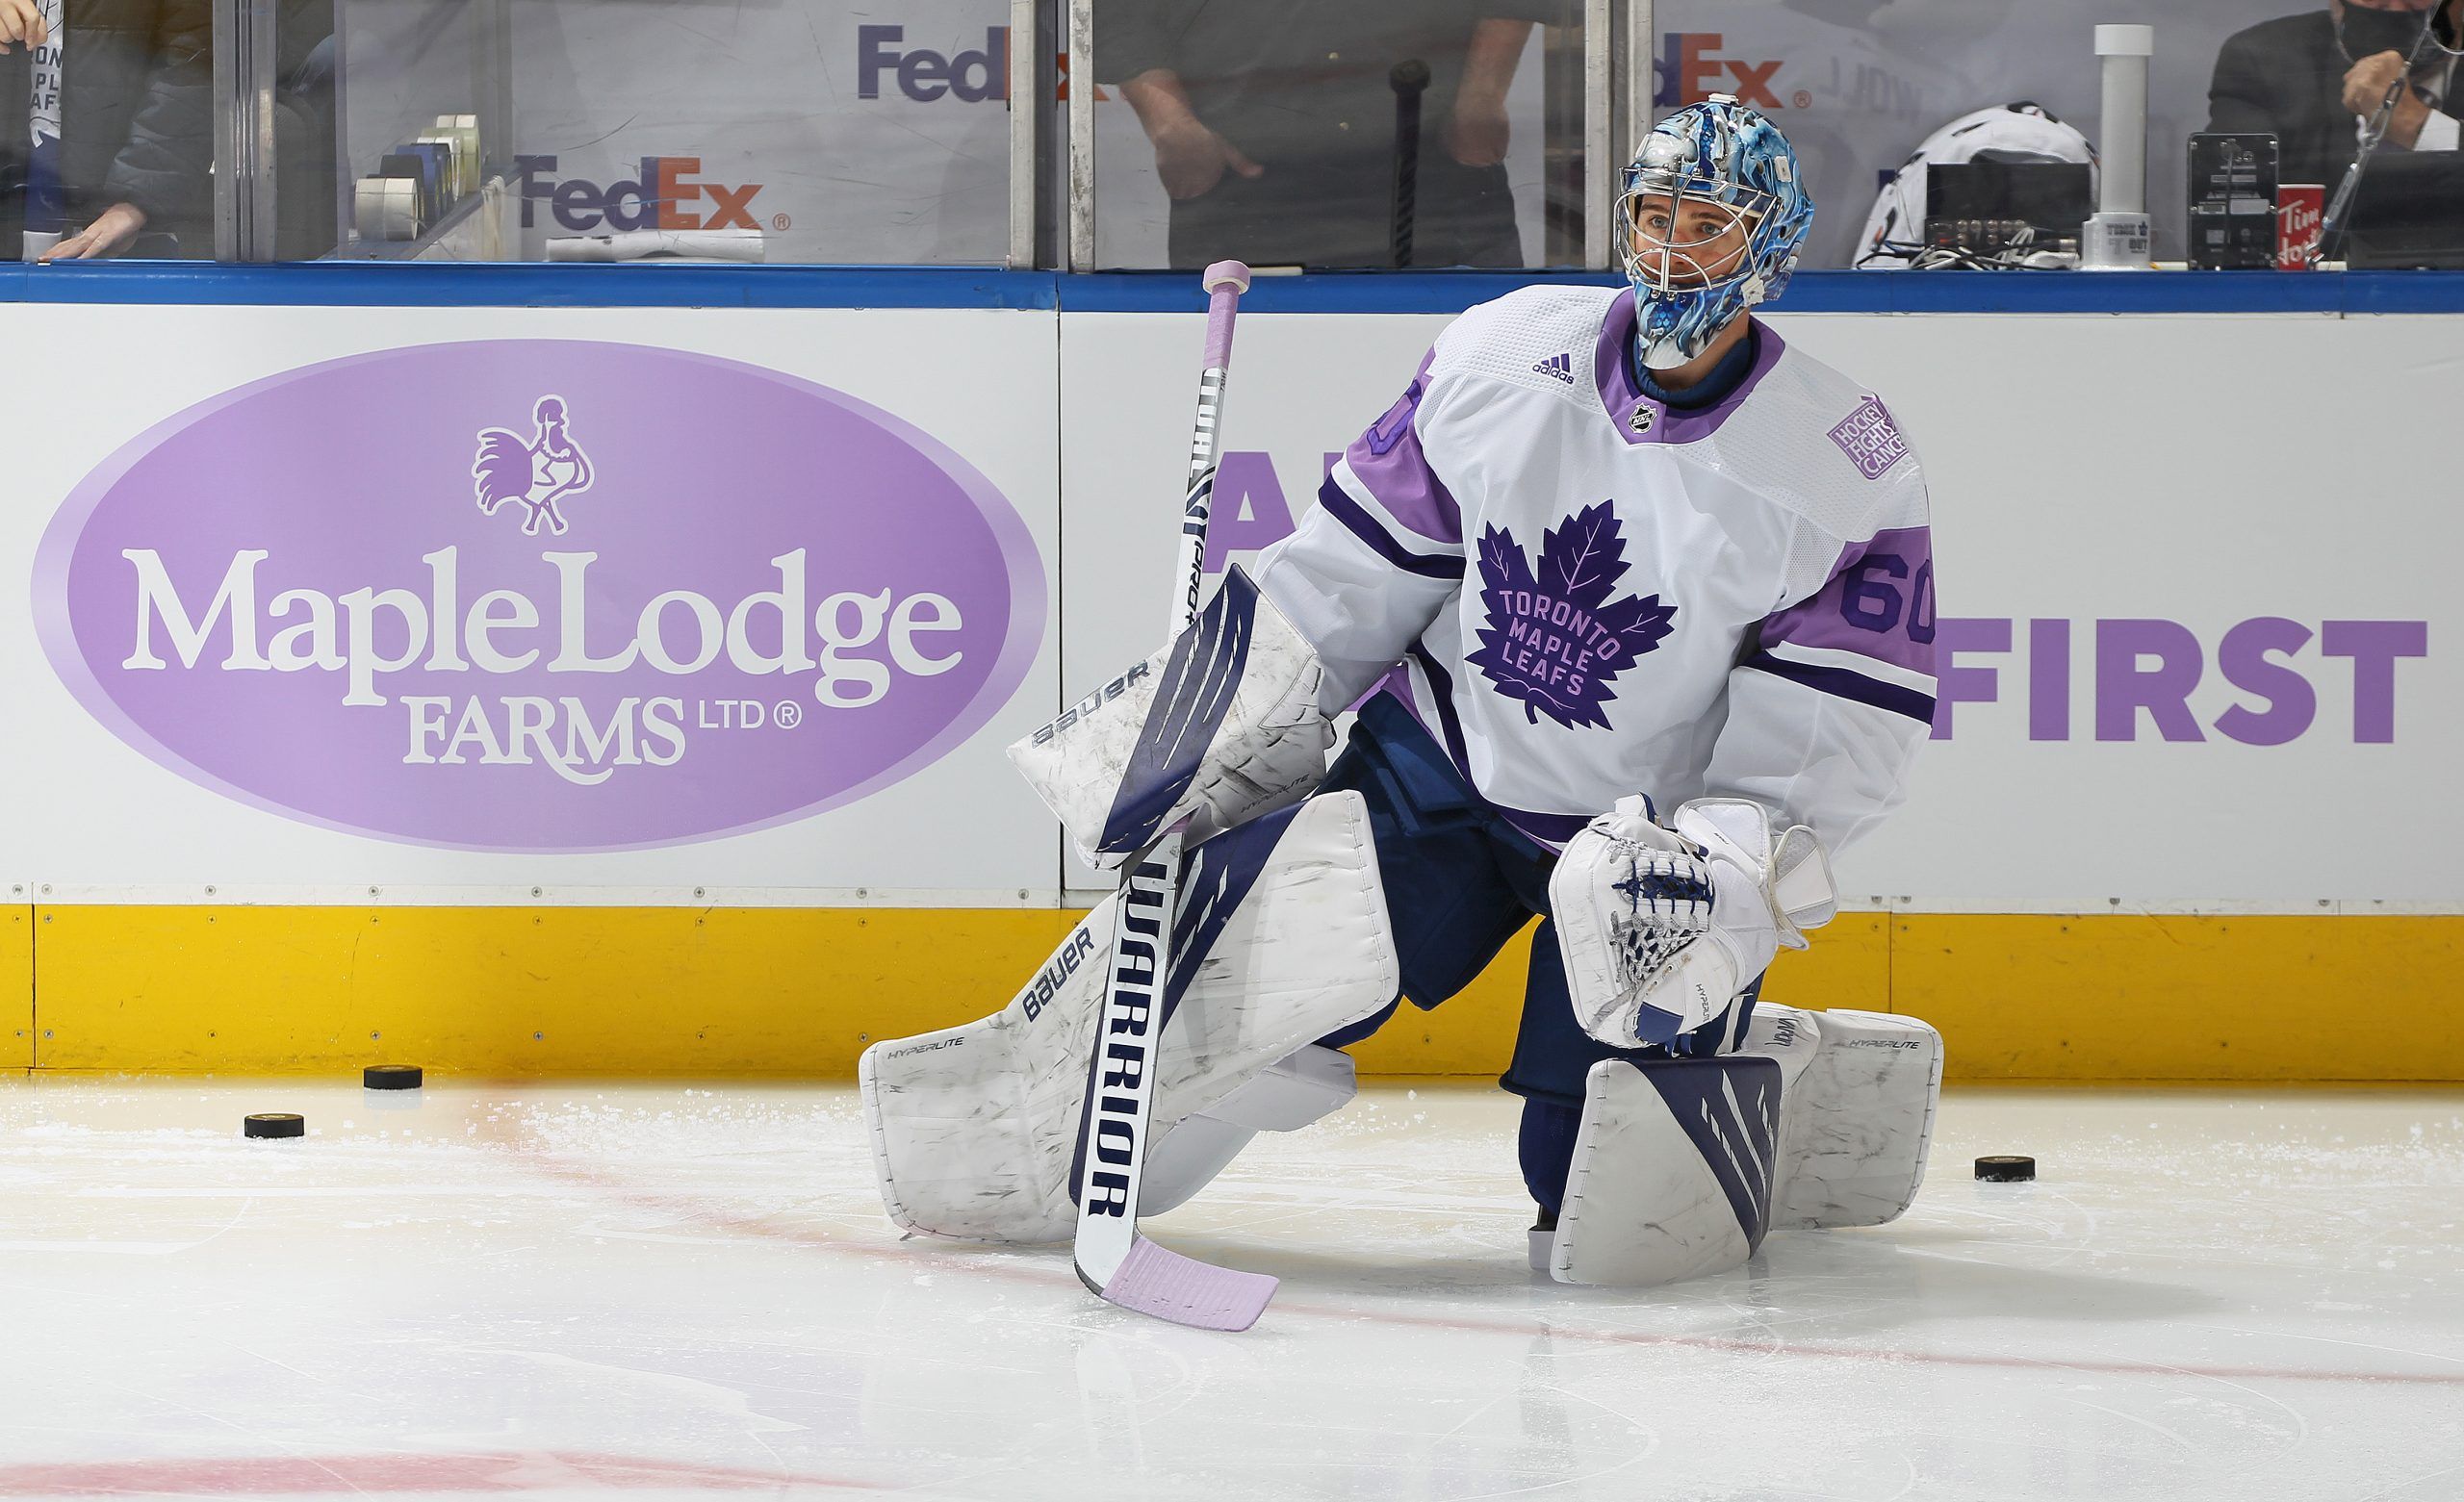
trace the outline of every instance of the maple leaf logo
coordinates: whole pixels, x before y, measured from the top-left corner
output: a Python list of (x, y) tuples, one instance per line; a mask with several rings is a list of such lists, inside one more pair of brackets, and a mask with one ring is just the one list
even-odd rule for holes
[(1523, 700), (1531, 724), (1544, 713), (1562, 726), (1610, 727), (1603, 706), (1615, 696), (1610, 680), (1671, 633), (1677, 607), (1655, 596), (1609, 600), (1613, 588), (1628, 571), (1624, 538), (1608, 501), (1586, 508), (1545, 532), (1536, 571), (1509, 530), (1486, 525), (1477, 545), (1482, 600), (1489, 624), (1476, 633), (1481, 646), (1466, 656), (1503, 696)]

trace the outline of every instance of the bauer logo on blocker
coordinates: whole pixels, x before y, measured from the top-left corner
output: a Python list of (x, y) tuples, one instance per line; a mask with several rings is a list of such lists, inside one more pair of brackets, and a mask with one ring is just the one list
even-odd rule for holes
[(313, 824), (413, 843), (479, 850), (585, 851), (675, 845), (776, 825), (860, 799), (935, 761), (977, 731), (1018, 687), (1041, 638), (1046, 605), (1042, 564), (1022, 519), (982, 474), (925, 432), (839, 392), (747, 364), (668, 349), (572, 341), (494, 341), (383, 350), (293, 370), (192, 406), (125, 445), (81, 482), (44, 534), (35, 574), (37, 626), (54, 670), (98, 721), (149, 758), (217, 792)]

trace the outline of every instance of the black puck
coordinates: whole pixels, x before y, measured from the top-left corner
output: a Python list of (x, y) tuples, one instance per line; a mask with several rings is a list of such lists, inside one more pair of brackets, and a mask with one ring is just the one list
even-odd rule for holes
[(421, 1088), (424, 1083), (424, 1072), (422, 1066), (393, 1064), (367, 1066), (363, 1072), (363, 1083), (366, 1088), (381, 1090), (408, 1090)]
[(1987, 1156), (1975, 1159), (1975, 1176), (1978, 1181), (2000, 1183), (2033, 1182), (2036, 1177), (2036, 1162), (2031, 1156)]
[(246, 1116), (244, 1121), (244, 1135), (250, 1138), (297, 1138), (305, 1135), (304, 1118), (297, 1114), (284, 1113), (258, 1113)]

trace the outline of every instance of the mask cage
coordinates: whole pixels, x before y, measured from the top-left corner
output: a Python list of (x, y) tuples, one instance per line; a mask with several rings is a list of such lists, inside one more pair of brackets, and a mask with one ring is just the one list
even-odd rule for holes
[[(1769, 250), (1761, 230), (1775, 202), (1773, 194), (1748, 190), (1728, 180), (1640, 168), (1630, 173), (1617, 205), (1617, 218), (1623, 230), (1619, 247), (1622, 266), (1630, 283), (1663, 295), (1717, 292), (1742, 283), (1754, 275)], [(1719, 210), (1719, 221), (1711, 230), (1695, 238), (1681, 240), (1650, 231), (1643, 223), (1647, 198), (1666, 197), (1672, 234), (1707, 206)], [(1707, 258), (1707, 248), (1722, 242), (1733, 228), (1742, 231), (1734, 250)], [(1638, 248), (1638, 242), (1649, 239), (1650, 248)]]

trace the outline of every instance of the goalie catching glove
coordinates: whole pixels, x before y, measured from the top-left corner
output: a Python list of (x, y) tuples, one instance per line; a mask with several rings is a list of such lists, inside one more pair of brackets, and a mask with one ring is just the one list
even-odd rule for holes
[(1835, 911), (1835, 895), (1826, 858), (1810, 829), (1797, 826), (1775, 837), (1764, 807), (1740, 799), (1702, 799), (1680, 807), (1669, 828), (1656, 821), (1650, 800), (1634, 796), (1594, 820), (1569, 842), (1550, 879), (1550, 896), (1571, 997), (1578, 1023), (1594, 1039), (1626, 1049), (1670, 1043), (1726, 1013), (1740, 991), (1766, 969), (1780, 947), (1806, 948), (1801, 930), (1828, 923)]
[(1186, 820), (1192, 844), (1299, 801), (1323, 778), (1333, 726), (1317, 702), (1323, 675), (1316, 652), (1236, 566), (1202, 613), (1173, 643), (1074, 705), (1054, 722), (1009, 748), (1008, 755), (1063, 825), (1082, 856), (1098, 867), (1116, 866)]

